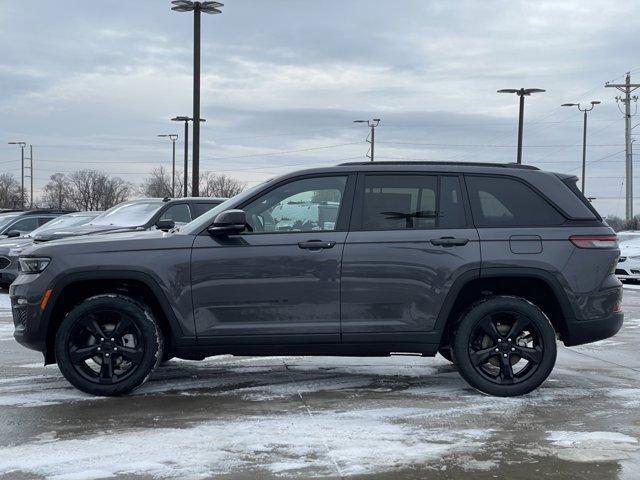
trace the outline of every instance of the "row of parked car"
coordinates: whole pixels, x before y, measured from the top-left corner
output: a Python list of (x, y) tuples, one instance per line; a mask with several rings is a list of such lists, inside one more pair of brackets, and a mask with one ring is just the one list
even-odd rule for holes
[(25, 248), (35, 243), (85, 235), (156, 229), (169, 230), (179, 225), (187, 223), (223, 202), (224, 198), (182, 198), (176, 199), (146, 198), (121, 203), (106, 211), (76, 211), (51, 209), (17, 210), (8, 210), (0, 211), (0, 288), (8, 288), (19, 274), (18, 257)]
[(640, 231), (633, 231), (622, 231), (617, 233), (621, 253), (615, 271), (616, 275), (620, 280), (631, 281), (640, 281)]

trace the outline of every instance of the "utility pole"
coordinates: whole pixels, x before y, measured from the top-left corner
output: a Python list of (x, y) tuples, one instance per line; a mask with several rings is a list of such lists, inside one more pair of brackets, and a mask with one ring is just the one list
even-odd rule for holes
[(20, 195), (21, 201), (21, 209), (24, 209), (25, 200), (24, 197), (24, 158), (25, 160), (24, 153), (24, 149), (26, 146), (26, 142), (8, 142), (9, 145), (18, 145), (21, 150), (21, 197)]
[(590, 101), (590, 107), (582, 108), (579, 103), (567, 103), (560, 105), (563, 107), (572, 107), (577, 106), (579, 111), (583, 112), (583, 134), (582, 157), (582, 167), (581, 192), (585, 195), (586, 163), (586, 151), (587, 131), (587, 127), (588, 113), (597, 105), (601, 103), (600, 101)]
[(367, 120), (357, 120), (353, 123), (366, 123), (370, 129), (370, 135), (366, 142), (370, 143), (370, 148), (368, 154), (367, 152), (367, 157), (373, 162), (375, 158), (375, 130), (381, 121), (378, 117), (377, 119)]
[(33, 162), (33, 145), (30, 144), (30, 153), (29, 157), (30, 165), (29, 167), (25, 167), (29, 169), (30, 189), (30, 209), (34, 209), (34, 189), (33, 185), (34, 185)]
[(615, 101), (624, 103), (625, 133), (625, 161), (626, 173), (625, 177), (626, 189), (626, 219), (630, 220), (634, 217), (633, 210), (633, 170), (631, 136), (631, 101), (636, 102), (638, 97), (630, 95), (633, 91), (640, 87), (640, 84), (632, 84), (631, 79), (630, 72), (627, 72), (624, 84), (612, 84), (608, 82), (605, 84), (605, 88), (615, 88), (622, 92), (625, 96), (617, 96)]

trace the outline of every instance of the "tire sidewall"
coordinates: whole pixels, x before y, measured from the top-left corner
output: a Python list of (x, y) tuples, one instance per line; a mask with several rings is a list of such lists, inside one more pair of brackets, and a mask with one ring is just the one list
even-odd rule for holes
[[(534, 304), (523, 298), (510, 296), (494, 296), (480, 301), (472, 305), (462, 316), (455, 332), (452, 350), (455, 364), (463, 378), (474, 388), (484, 393), (499, 396), (514, 396), (526, 394), (534, 390), (543, 383), (552, 371), (556, 361), (557, 351), (555, 330), (545, 313)], [(510, 385), (501, 385), (490, 381), (477, 372), (470, 359), (468, 348), (469, 340), (478, 322), (492, 311), (507, 309), (519, 312), (527, 316), (538, 328), (544, 348), (543, 358), (533, 375), (521, 383)]]
[[(84, 392), (95, 395), (108, 396), (113, 396), (127, 393), (144, 383), (153, 370), (161, 361), (163, 354), (163, 345), (162, 336), (158, 325), (148, 308), (131, 298), (123, 295), (98, 295), (85, 300), (72, 309), (62, 322), (56, 334), (55, 343), (55, 352), (58, 365), (65, 378), (74, 386)], [(89, 313), (103, 307), (121, 311), (130, 316), (142, 333), (142, 341), (144, 349), (143, 359), (130, 376), (120, 382), (110, 385), (103, 385), (91, 382), (85, 379), (77, 372), (70, 359), (67, 346), (71, 334), (79, 321)]]

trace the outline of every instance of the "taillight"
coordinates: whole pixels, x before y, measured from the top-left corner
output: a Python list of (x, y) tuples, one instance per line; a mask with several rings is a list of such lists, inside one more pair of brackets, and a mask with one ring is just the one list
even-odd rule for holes
[(616, 235), (577, 235), (569, 237), (569, 239), (577, 248), (594, 249), (606, 249), (617, 248), (618, 244)]

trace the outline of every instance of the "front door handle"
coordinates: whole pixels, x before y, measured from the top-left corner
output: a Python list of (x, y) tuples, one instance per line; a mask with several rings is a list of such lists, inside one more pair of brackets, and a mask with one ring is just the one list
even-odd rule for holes
[(462, 246), (466, 245), (469, 241), (469, 239), (463, 238), (446, 237), (442, 237), (438, 239), (433, 239), (430, 241), (432, 245), (437, 246), (449, 247), (450, 246)]
[(298, 244), (299, 248), (311, 250), (329, 249), (333, 247), (337, 242), (333, 241), (309, 240), (311, 241), (299, 242)]

